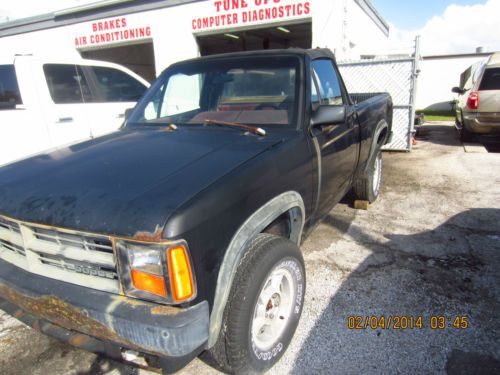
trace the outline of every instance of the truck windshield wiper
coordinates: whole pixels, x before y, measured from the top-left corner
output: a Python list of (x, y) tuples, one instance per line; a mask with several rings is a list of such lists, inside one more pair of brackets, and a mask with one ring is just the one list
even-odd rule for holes
[(236, 127), (244, 129), (257, 135), (264, 136), (266, 135), (266, 131), (264, 129), (257, 127), (243, 124), (234, 122), (229, 122), (217, 120), (206, 119), (205, 118), (204, 123), (208, 125), (218, 125)]

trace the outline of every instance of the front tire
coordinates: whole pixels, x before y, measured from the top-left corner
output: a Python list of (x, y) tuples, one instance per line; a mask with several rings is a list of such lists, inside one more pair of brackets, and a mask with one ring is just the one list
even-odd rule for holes
[(286, 350), (294, 334), (302, 311), (305, 291), (305, 266), (300, 249), (290, 240), (270, 234), (262, 233), (252, 240), (238, 267), (224, 314), (222, 330), (217, 343), (211, 351), (212, 356), (223, 370), (229, 373), (246, 374), (262, 373), (270, 368), (279, 360)]
[(379, 147), (370, 159), (367, 169), (355, 182), (353, 188), (354, 194), (356, 199), (369, 201), (371, 203), (376, 200), (380, 192), (382, 173), (382, 153)]

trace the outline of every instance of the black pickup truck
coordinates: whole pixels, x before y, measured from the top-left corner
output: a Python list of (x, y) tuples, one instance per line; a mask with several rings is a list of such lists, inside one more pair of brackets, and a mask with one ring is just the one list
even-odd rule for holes
[(352, 188), (355, 198), (374, 202), (379, 193), (382, 167), (381, 148), (391, 136), (392, 104), (389, 94), (348, 94), (331, 52), (324, 49), (305, 50), (292, 49), (228, 54), (199, 58), (174, 64), (164, 71), (132, 111), (120, 131), (8, 165), (0, 169), (0, 308), (34, 328), (79, 347), (118, 359), (132, 360), (168, 371), (175, 371), (203, 352), (228, 373), (252, 373), (265, 371), (278, 361), (291, 341), (303, 307), (306, 274), (299, 245), (320, 219)]

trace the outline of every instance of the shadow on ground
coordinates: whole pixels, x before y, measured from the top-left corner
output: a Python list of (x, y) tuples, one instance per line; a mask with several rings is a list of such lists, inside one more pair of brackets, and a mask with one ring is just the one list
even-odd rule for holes
[[(425, 373), (472, 374), (485, 374), (500, 373), (499, 320), (500, 277), (498, 271), (500, 264), (500, 209), (477, 208), (464, 211), (431, 230), (411, 235), (395, 235), (387, 227), (386, 242), (378, 240), (358, 226), (352, 225), (346, 234), (372, 253), (350, 273), (319, 317), (303, 344), (295, 362), (293, 374), (303, 374), (305, 368), (310, 373), (352, 373), (353, 363), (360, 362), (356, 373)], [(348, 329), (348, 316), (383, 316), (422, 316), (423, 329)], [(442, 329), (430, 329), (430, 316), (446, 316), (446, 327)], [(464, 315), (468, 322), (468, 329), (453, 328), (453, 319)], [(345, 222), (327, 218), (324, 223), (342, 231), (346, 231)]]
[(426, 124), (416, 127), (416, 135), (417, 143), (419, 140), (423, 140), (437, 144), (449, 146), (454, 146), (461, 147), (462, 145), (457, 131), (454, 126), (447, 125), (443, 124), (438, 124), (424, 123)]

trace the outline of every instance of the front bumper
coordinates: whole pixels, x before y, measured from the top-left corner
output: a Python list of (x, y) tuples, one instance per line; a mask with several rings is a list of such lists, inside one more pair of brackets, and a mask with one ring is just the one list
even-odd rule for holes
[(204, 349), (209, 336), (209, 309), (206, 301), (185, 309), (147, 302), (79, 286), (33, 274), (0, 260), (0, 308), (20, 320), (36, 329), (76, 346), (114, 358), (121, 359), (121, 349), (130, 349), (143, 354), (148, 358), (159, 362), (159, 366), (167, 370), (174, 371), (184, 366)]

